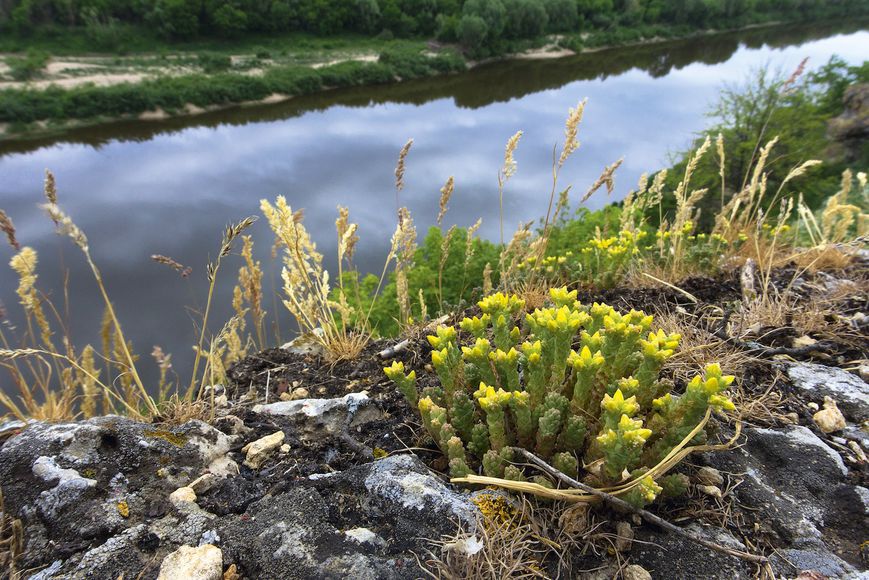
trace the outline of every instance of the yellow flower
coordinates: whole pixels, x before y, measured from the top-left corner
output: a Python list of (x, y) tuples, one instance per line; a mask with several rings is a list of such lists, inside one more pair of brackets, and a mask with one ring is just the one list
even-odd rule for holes
[(478, 304), (482, 311), (487, 314), (493, 314), (507, 311), (514, 314), (524, 307), (525, 301), (514, 295), (506, 295), (499, 292), (483, 299)]
[(618, 388), (612, 397), (607, 394), (604, 395), (601, 406), (604, 410), (613, 415), (621, 414), (628, 416), (635, 414), (639, 409), (639, 405), (636, 400), (635, 395), (625, 399), (621, 390)]
[(440, 349), (445, 347), (449, 344), (454, 344), (456, 339), (456, 331), (454, 327), (450, 326), (441, 326), (436, 329), (437, 336), (428, 336), (427, 338), (432, 347), (436, 349)]
[(650, 429), (642, 428), (642, 420), (638, 419), (631, 419), (628, 415), (623, 414), (620, 419), (618, 426), (619, 431), (623, 432), (623, 439), (628, 443), (634, 446), (639, 446), (643, 445), (653, 432)]

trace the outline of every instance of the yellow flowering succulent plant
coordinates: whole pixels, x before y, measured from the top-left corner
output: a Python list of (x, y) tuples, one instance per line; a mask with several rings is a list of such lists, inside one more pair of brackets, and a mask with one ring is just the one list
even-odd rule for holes
[[(519, 320), (524, 304), (518, 297), (498, 293), (479, 302), (483, 316), (463, 319), (458, 327), (474, 339), (461, 347), (454, 327), (442, 327), (430, 338), (433, 365), (441, 385), (424, 389), (421, 397), (416, 393), (414, 373), (405, 374), (402, 363), (395, 363), (385, 371), (417, 409), (428, 432), (448, 457), (452, 476), (460, 478), (481, 468), (486, 476), (513, 479), (524, 479), (522, 468), (512, 464), (512, 446), (519, 446), (537, 454), (568, 474), (604, 487), (617, 484), (629, 477), (641, 478), (695, 429), (709, 407), (732, 410), (733, 404), (722, 394), (734, 380), (714, 364), (689, 381), (683, 395), (670, 394), (672, 384), (658, 379), (662, 364), (676, 352), (681, 337), (652, 328), (654, 318), (636, 310), (623, 314), (604, 304), (581, 305), (576, 292), (557, 287), (550, 291), (551, 305), (526, 314)], [(636, 505), (651, 503), (668, 482), (647, 476), (624, 497)]]

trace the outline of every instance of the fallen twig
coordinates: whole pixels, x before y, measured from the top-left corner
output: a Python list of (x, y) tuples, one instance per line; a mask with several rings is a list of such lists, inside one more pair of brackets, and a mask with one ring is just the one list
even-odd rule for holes
[(514, 447), (513, 450), (539, 469), (564, 484), (581, 490), (585, 492), (598, 497), (603, 501), (609, 504), (638, 515), (648, 522), (702, 545), (714, 551), (726, 554), (745, 560), (762, 564), (768, 561), (766, 557), (732, 549), (699, 537), (643, 509), (639, 509), (619, 498), (573, 479), (548, 464), (534, 454), (522, 448)]

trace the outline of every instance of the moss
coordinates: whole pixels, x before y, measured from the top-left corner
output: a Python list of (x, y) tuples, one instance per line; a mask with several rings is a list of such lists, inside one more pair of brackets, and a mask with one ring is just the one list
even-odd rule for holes
[(375, 447), (373, 450), (373, 455), (375, 459), (381, 459), (388, 456), (388, 452), (383, 449), (379, 447)]
[(180, 435), (167, 430), (161, 430), (158, 429), (154, 430), (146, 430), (143, 435), (147, 438), (161, 439), (179, 448), (184, 447), (188, 439), (186, 436)]
[(97, 474), (97, 471), (93, 468), (86, 468), (80, 471), (83, 477), (90, 479), (95, 479)]

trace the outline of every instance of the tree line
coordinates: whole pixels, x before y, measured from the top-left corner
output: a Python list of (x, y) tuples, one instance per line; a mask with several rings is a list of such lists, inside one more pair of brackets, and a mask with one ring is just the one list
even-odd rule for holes
[(183, 41), (198, 38), (231, 38), (253, 33), (273, 34), (300, 31), (320, 35), (351, 33), (385, 37), (434, 37), (446, 42), (461, 42), (468, 51), (477, 56), (500, 52), (511, 40), (535, 38), (548, 33), (577, 33), (661, 25), (689, 27), (695, 29), (742, 26), (750, 23), (774, 20), (796, 20), (857, 14), (869, 10), (869, 0), (0, 0), (0, 28), (24, 36), (45, 27), (104, 29), (128, 25), (147, 27), (169, 40)]

